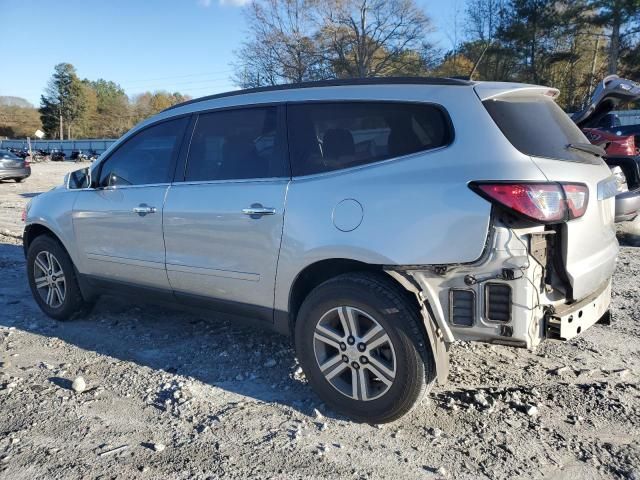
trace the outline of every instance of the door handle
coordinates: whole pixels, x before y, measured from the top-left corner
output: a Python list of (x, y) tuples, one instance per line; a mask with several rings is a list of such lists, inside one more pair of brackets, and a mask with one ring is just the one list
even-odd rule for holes
[(132, 212), (136, 213), (141, 216), (145, 216), (147, 214), (154, 213), (158, 210), (154, 207), (150, 206), (145, 203), (141, 203), (138, 207), (134, 207)]
[(254, 218), (260, 217), (264, 215), (273, 215), (277, 212), (275, 208), (264, 207), (260, 204), (254, 204), (248, 208), (244, 208), (242, 211), (243, 214), (248, 215)]

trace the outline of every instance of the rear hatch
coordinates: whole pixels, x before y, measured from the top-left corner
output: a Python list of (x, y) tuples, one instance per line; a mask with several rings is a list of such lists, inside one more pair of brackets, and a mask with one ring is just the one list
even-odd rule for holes
[(479, 84), (475, 88), (486, 109), (503, 133), (515, 148), (529, 156), (549, 181), (581, 183), (588, 187), (589, 195), (588, 207), (582, 217), (568, 221), (559, 227), (562, 249), (562, 259), (569, 282), (572, 288), (571, 297), (575, 300), (582, 299), (596, 290), (611, 277), (614, 271), (618, 248), (614, 225), (615, 205), (615, 181), (608, 166), (600, 156), (584, 150), (593, 150), (588, 140), (576, 125), (552, 99), (557, 95), (557, 90), (542, 87), (505, 85), (503, 89)]

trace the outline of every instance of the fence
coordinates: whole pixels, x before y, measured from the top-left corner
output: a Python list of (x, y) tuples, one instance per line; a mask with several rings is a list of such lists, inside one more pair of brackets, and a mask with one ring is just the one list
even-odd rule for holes
[[(35, 140), (31, 139), (31, 146), (33, 150), (45, 150), (50, 151), (54, 150), (63, 151), (68, 157), (75, 149), (86, 153), (93, 149), (98, 155), (103, 152), (113, 143), (118, 139), (95, 139), (73, 140)], [(0, 140), (0, 148), (18, 148), (20, 149), (28, 147), (26, 139), (10, 139), (8, 140)]]

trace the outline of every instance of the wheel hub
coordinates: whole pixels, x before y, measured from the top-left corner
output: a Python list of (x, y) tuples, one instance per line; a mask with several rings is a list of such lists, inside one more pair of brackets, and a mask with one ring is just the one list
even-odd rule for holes
[(389, 336), (379, 322), (362, 310), (348, 306), (341, 306), (326, 312), (317, 323), (314, 334), (314, 351), (318, 367), (328, 382), (344, 395), (356, 400), (368, 401), (378, 398), (388, 391), (395, 378), (396, 370), (396, 356)]
[(52, 252), (42, 251), (36, 255), (33, 267), (33, 275), (35, 286), (41, 298), (49, 307), (56, 308), (60, 307), (63, 303), (66, 295), (66, 283), (64, 273), (59, 261)]

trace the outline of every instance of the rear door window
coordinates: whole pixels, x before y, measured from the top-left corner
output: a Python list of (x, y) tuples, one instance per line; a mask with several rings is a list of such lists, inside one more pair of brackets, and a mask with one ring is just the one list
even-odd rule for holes
[(550, 98), (540, 95), (535, 96), (504, 98), (484, 100), (483, 104), (497, 125), (513, 146), (526, 155), (571, 161), (590, 163), (600, 163), (599, 158), (589, 153), (567, 148), (567, 144), (578, 143), (589, 143), (589, 141), (566, 113)]
[(287, 114), (290, 156), (293, 175), (299, 176), (325, 172), (362, 165), (445, 146), (451, 142), (453, 134), (448, 117), (442, 108), (429, 104), (390, 102), (345, 102), (313, 103), (288, 105)]
[(185, 181), (212, 181), (267, 178), (289, 176), (283, 153), (283, 147), (281, 139), (284, 134), (279, 135), (277, 106), (244, 108), (200, 114), (192, 137), (187, 163)]

